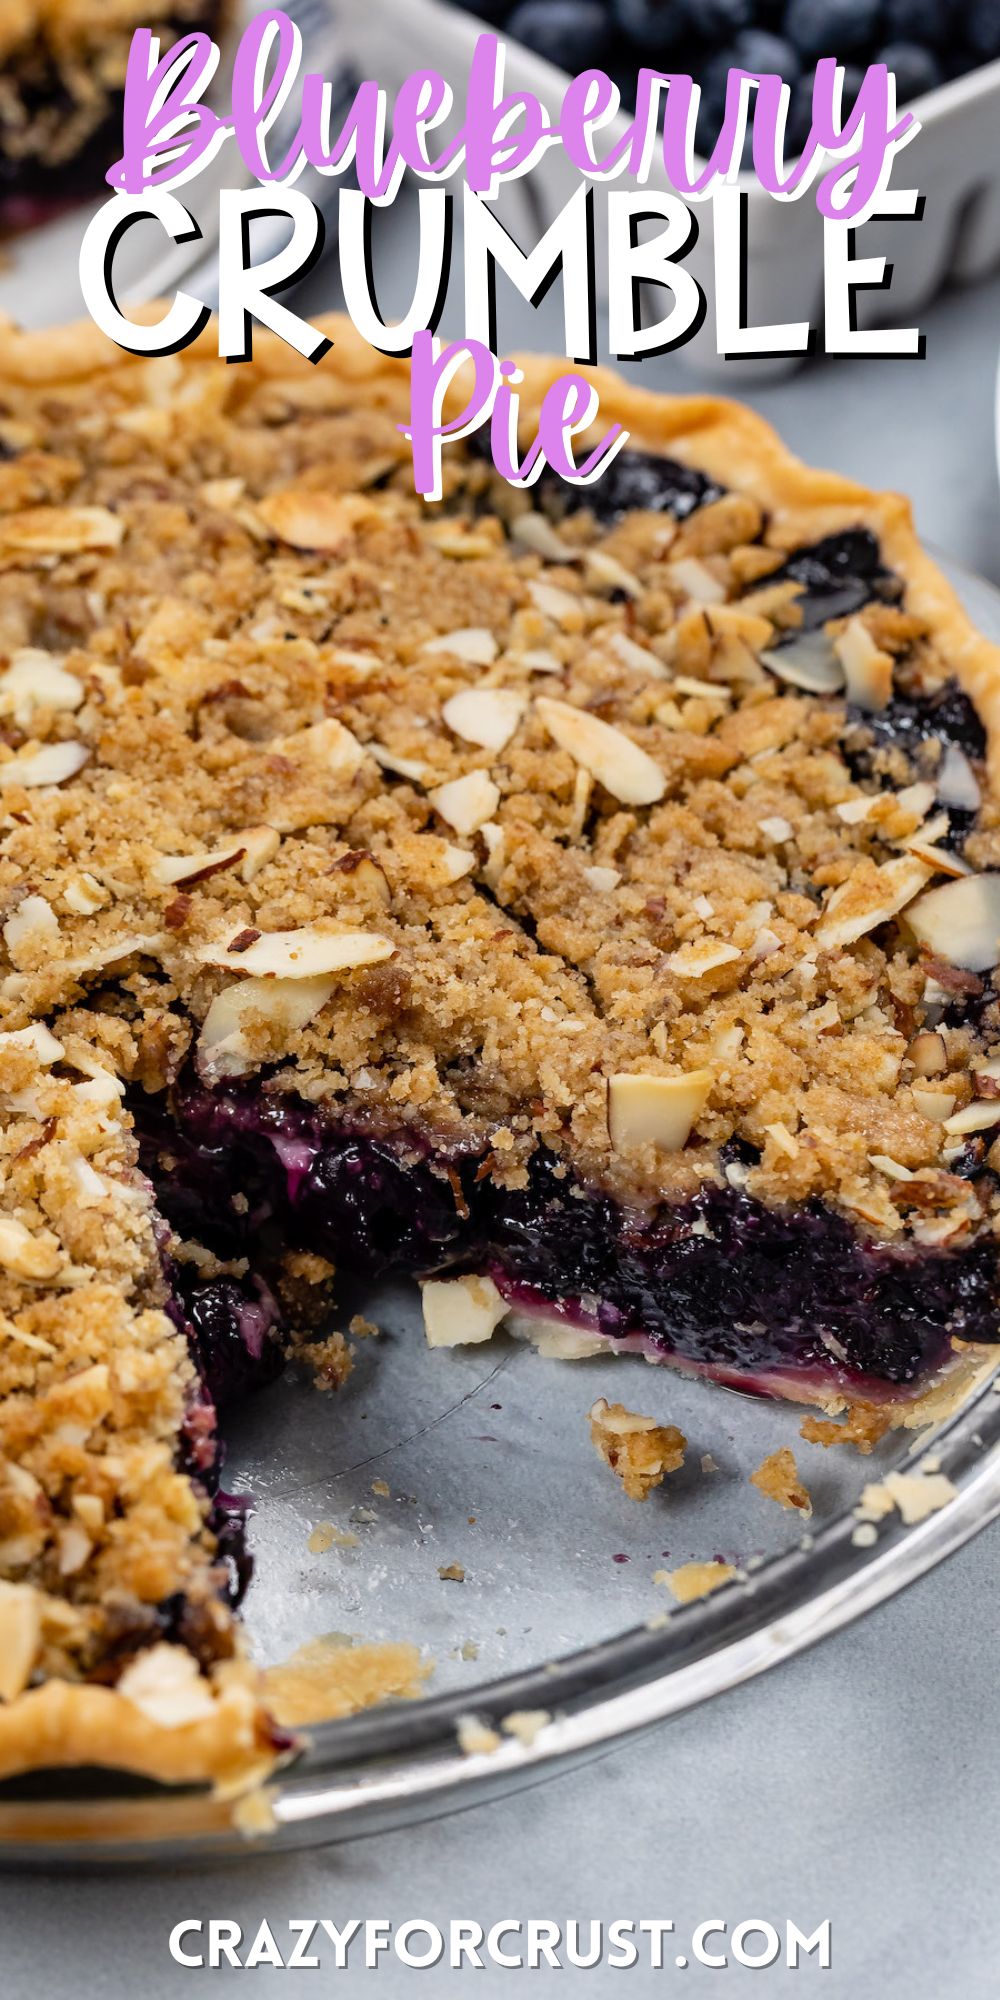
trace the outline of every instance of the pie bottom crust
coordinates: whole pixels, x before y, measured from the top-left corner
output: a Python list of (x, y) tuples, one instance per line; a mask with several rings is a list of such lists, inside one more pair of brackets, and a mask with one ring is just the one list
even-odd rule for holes
[[(600, 397), (599, 429), (621, 422), (636, 446), (664, 452), (757, 499), (768, 511), (773, 528), (789, 549), (862, 521), (877, 533), (886, 562), (906, 580), (909, 603), (930, 625), (987, 728), (989, 773), (1000, 785), (1000, 663), (996, 649), (974, 629), (950, 586), (918, 543), (908, 502), (893, 494), (876, 494), (838, 475), (811, 470), (792, 456), (765, 422), (739, 404), (711, 397), (664, 398), (634, 387), (607, 370), (586, 371)], [(115, 1688), (53, 1680), (0, 1705), (0, 1778), (53, 1767), (103, 1766), (170, 1784), (208, 1782), (227, 1792), (252, 1785), (279, 1759), (258, 1673), (240, 1657), (214, 1672), (212, 1715), (172, 1728), (157, 1724)], [(125, 369), (131, 362), (90, 323), (28, 336), (0, 321), (0, 378), (13, 385), (79, 381), (111, 365)], [(880, 1404), (877, 1415), (909, 1430), (944, 1423), (991, 1374), (997, 1362), (994, 1348), (966, 1348), (921, 1394)], [(322, 323), (335, 345), (322, 363), (364, 396), (391, 387), (398, 398), (408, 364), (371, 350), (343, 317)], [(533, 356), (521, 357), (520, 401), (526, 424), (536, 415), (547, 387), (567, 370), (566, 360)], [(276, 378), (302, 366), (282, 341), (258, 333), (252, 370)], [(863, 1415), (874, 1406), (851, 1403), (840, 1388), (807, 1384), (798, 1398), (831, 1416)], [(215, 334), (210, 326), (192, 350), (203, 358), (213, 351)]]

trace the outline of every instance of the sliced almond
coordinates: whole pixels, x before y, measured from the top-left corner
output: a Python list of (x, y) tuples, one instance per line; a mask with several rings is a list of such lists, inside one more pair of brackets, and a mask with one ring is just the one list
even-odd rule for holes
[(667, 575), (671, 584), (681, 590), (685, 597), (703, 605), (719, 605), (725, 601), (726, 591), (724, 586), (707, 566), (696, 556), (680, 557), (667, 565)]
[(553, 674), (561, 674), (564, 665), (549, 648), (531, 648), (519, 652), (513, 656), (517, 663), (528, 671)]
[(605, 635), (600, 635), (603, 642), (623, 665), (654, 679), (669, 679), (668, 670), (658, 655), (649, 648), (639, 643), (624, 631), (617, 629)]
[(714, 970), (741, 957), (739, 948), (718, 938), (708, 937), (682, 945), (666, 958), (667, 969), (679, 977), (699, 979)]
[(989, 971), (1000, 962), (1000, 873), (967, 876), (947, 883), (920, 896), (907, 911), (907, 922), (917, 938), (939, 957), (963, 969), (975, 972)]
[(703, 1068), (680, 1076), (671, 1076), (618, 1073), (608, 1077), (608, 1125), (612, 1147), (619, 1152), (650, 1142), (666, 1151), (680, 1150), (685, 1144), (692, 1128), (703, 1110), (712, 1087), (713, 1073)]
[(581, 611), (580, 597), (536, 578), (528, 581), (528, 592), (534, 606), (544, 616), (561, 625), (569, 621), (572, 625), (578, 621)]
[(947, 1049), (943, 1035), (936, 1031), (924, 1030), (917, 1034), (909, 1046), (908, 1055), (918, 1076), (928, 1077), (944, 1072), (947, 1068)]
[(212, 850), (205, 850), (188, 855), (173, 856), (167, 855), (158, 856), (151, 866), (150, 875), (153, 881), (162, 886), (172, 886), (179, 883), (200, 881), (229, 868), (244, 857), (246, 849), (238, 839), (229, 844)]
[(335, 553), (345, 549), (360, 528), (377, 517), (378, 510), (373, 503), (357, 495), (332, 493), (321, 490), (290, 487), (273, 492), (256, 503), (256, 516), (275, 537), (297, 548)]
[(443, 706), (442, 713), (447, 726), (462, 739), (484, 748), (499, 752), (516, 732), (526, 706), (526, 698), (510, 689), (486, 687), (464, 690), (451, 697)]
[(415, 783), (421, 784), (425, 782), (428, 772), (426, 764), (418, 760), (396, 755), (377, 742), (371, 740), (364, 746), (379, 766), (393, 774), (401, 776)]
[(36, 894), (29, 894), (22, 899), (3, 926), (3, 937), (9, 951), (15, 956), (20, 946), (30, 940), (55, 939), (59, 932), (58, 919), (46, 899)]
[(798, 1157), (800, 1149), (798, 1142), (794, 1135), (782, 1121), (773, 1121), (764, 1127), (778, 1151), (785, 1156), (793, 1159)]
[(25, 648), (13, 653), (9, 667), (0, 677), (0, 712), (12, 715), (19, 726), (27, 726), (36, 707), (71, 713), (79, 708), (85, 697), (84, 687), (76, 675), (66, 671), (54, 655), (41, 649)]
[(706, 699), (726, 706), (732, 698), (732, 691), (730, 687), (688, 675), (677, 675), (671, 684), (672, 692), (699, 699)]
[(62, 891), (62, 900), (71, 912), (78, 915), (93, 915), (102, 907), (107, 899), (103, 887), (89, 871), (81, 871), (69, 879)]
[(231, 842), (217, 848), (186, 855), (156, 857), (150, 871), (152, 880), (164, 886), (201, 881), (241, 863), (240, 874), (244, 882), (250, 881), (279, 849), (281, 836), (276, 830), (268, 826), (262, 826), (234, 836)]
[(420, 1285), (425, 1335), (430, 1347), (448, 1347), (485, 1342), (491, 1338), (497, 1326), (509, 1310), (507, 1304), (493, 1281), (488, 1276), (463, 1276), (455, 1279), (426, 1281)]
[(0, 1033), (0, 1048), (15, 1048), (30, 1049), (41, 1065), (48, 1066), (60, 1060), (65, 1053), (64, 1046), (42, 1022), (35, 1022), (21, 1029)]
[(424, 834), (407, 853), (405, 866), (408, 879), (423, 886), (433, 888), (452, 885), (472, 872), (477, 864), (477, 856), (466, 848), (457, 846), (431, 835)]
[(585, 867), (583, 872), (589, 887), (599, 893), (608, 893), (618, 886), (621, 880), (621, 874), (618, 869), (595, 865)]
[(336, 980), (328, 975), (307, 979), (248, 978), (224, 989), (211, 1003), (199, 1036), (199, 1056), (203, 1066), (220, 1076), (244, 1074), (250, 1066), (246, 1029), (253, 1016), (268, 1021), (283, 1041), (303, 1028), (324, 1008), (335, 989)]
[(956, 1100), (954, 1092), (933, 1089), (926, 1085), (914, 1083), (912, 1090), (913, 1102), (920, 1115), (933, 1122), (943, 1123), (953, 1115)]
[(29, 1683), (41, 1640), (42, 1620), (42, 1596), (32, 1585), (0, 1580), (0, 1700), (10, 1702), (23, 1692)]
[(534, 706), (540, 720), (558, 745), (623, 803), (633, 805), (649, 804), (661, 799), (666, 789), (666, 779), (661, 769), (647, 753), (622, 731), (584, 710), (546, 697), (538, 697)]
[(815, 933), (817, 943), (825, 950), (839, 949), (856, 941), (911, 904), (930, 878), (932, 870), (914, 856), (905, 855), (884, 864), (875, 871), (875, 880), (860, 874), (851, 877), (830, 896)]
[(139, 1653), (117, 1681), (117, 1693), (139, 1710), (156, 1727), (170, 1729), (183, 1727), (207, 1720), (216, 1712), (210, 1685), (201, 1675), (194, 1657), (184, 1648), (162, 1642)]
[(491, 664), (497, 657), (498, 645), (494, 634), (485, 627), (458, 628), (425, 641), (420, 650), (424, 653), (447, 653), (468, 663), (486, 666)]
[(510, 536), (519, 546), (539, 555), (544, 559), (561, 563), (572, 561), (577, 553), (561, 539), (551, 521), (538, 510), (527, 510), (514, 518), (509, 525)]
[(913, 836), (905, 842), (906, 851), (911, 853), (933, 872), (957, 879), (971, 875), (975, 872), (962, 857), (949, 850), (927, 842), (918, 836)]
[(27, 789), (60, 785), (75, 776), (87, 762), (91, 754), (89, 748), (79, 742), (59, 741), (44, 746), (32, 752), (22, 753), (0, 765), (0, 786), (19, 785)]
[(771, 815), (758, 821), (759, 828), (766, 838), (776, 844), (786, 843), (794, 837), (794, 830), (790, 822), (784, 817), (780, 815)]
[(38, 506), (0, 517), (0, 545), (14, 552), (36, 554), (74, 554), (90, 549), (106, 549), (118, 547), (123, 537), (124, 525), (120, 518), (103, 506)]
[(592, 548), (583, 551), (583, 560), (585, 580), (598, 589), (618, 590), (635, 599), (642, 595), (642, 584), (632, 571), (628, 570), (617, 558), (600, 549)]
[(218, 940), (201, 947), (196, 954), (202, 963), (247, 971), (250, 976), (290, 979), (309, 979), (383, 960), (392, 954), (394, 947), (390, 940), (376, 933), (356, 930), (328, 932), (307, 926), (294, 930), (260, 933), (243, 948), (241, 942), (246, 933), (244, 927), (233, 933), (228, 940)]
[(503, 826), (499, 822), (488, 821), (478, 829), (486, 848), (487, 857), (483, 873), (488, 884), (495, 888), (499, 880), (505, 861), (505, 834)]
[(758, 656), (762, 664), (780, 679), (807, 692), (822, 695), (832, 694), (843, 688), (845, 680), (844, 667), (825, 632), (815, 631), (797, 635), (779, 647), (760, 651)]
[(500, 800), (500, 790), (484, 770), (476, 770), (429, 791), (428, 797), (437, 812), (459, 833), (468, 836), (475, 832), (494, 816)]
[(33, 1233), (15, 1217), (0, 1217), (0, 1265), (15, 1276), (30, 1282), (44, 1282), (53, 1278), (62, 1266), (63, 1256), (58, 1240), (50, 1230), (43, 1228)]
[(950, 1134), (963, 1135), (989, 1129), (1000, 1122), (1000, 1100), (976, 1100), (943, 1120), (944, 1130)]
[(844, 670), (849, 701), (869, 712), (879, 712), (887, 706), (893, 692), (893, 661), (891, 656), (878, 647), (870, 631), (861, 618), (856, 616), (849, 619), (843, 631), (834, 641), (834, 650)]
[(272, 750), (292, 759), (304, 757), (324, 766), (333, 776), (348, 778), (353, 775), (364, 761), (365, 749), (352, 732), (334, 718), (326, 719), (277, 740), (270, 746)]
[(955, 744), (949, 743), (946, 748), (938, 771), (936, 789), (937, 795), (943, 804), (965, 811), (977, 812), (982, 802), (981, 790), (974, 771), (964, 752)]

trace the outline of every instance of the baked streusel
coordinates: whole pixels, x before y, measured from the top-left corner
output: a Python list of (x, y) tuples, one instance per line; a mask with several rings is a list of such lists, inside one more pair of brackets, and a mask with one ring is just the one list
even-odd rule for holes
[(96, 191), (120, 149), (121, 115), (129, 45), (136, 29), (147, 28), (159, 37), (163, 49), (194, 28), (218, 34), (229, 0), (4, 0), (0, 8), (0, 229), (24, 226), (46, 218), (53, 205)]

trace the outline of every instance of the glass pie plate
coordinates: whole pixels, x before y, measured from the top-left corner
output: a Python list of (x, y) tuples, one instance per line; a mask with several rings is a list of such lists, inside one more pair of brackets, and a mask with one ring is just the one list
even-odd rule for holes
[[(1000, 1377), (993, 1376), (936, 1432), (891, 1434), (870, 1456), (801, 1443), (799, 1409), (721, 1390), (628, 1355), (557, 1361), (500, 1331), (489, 1345), (430, 1351), (423, 1337), (416, 1287), (388, 1285), (345, 1299), (341, 1325), (357, 1309), (380, 1327), (380, 1337), (358, 1340), (355, 1372), (334, 1397), (289, 1374), (227, 1417), (226, 1490), (254, 1496), (250, 1539), (257, 1564), (244, 1609), (255, 1657), (269, 1665), (319, 1635), (416, 1641), (433, 1667), (425, 1696), (311, 1728), (306, 1748), (267, 1784), (273, 1825), (251, 1842), (233, 1818), (233, 1804), (200, 1789), (169, 1790), (99, 1772), (45, 1774), (0, 1786), (0, 1861), (7, 1865), (156, 1860), (331, 1842), (433, 1816), (537, 1781), (772, 1667), (891, 1597), (1000, 1515)], [(590, 1444), (586, 1412), (600, 1395), (682, 1428), (689, 1442), (685, 1465), (641, 1506), (629, 1500)], [(942, 1472), (955, 1488), (945, 1505), (908, 1527), (897, 1510), (860, 1534), (855, 1510), (863, 1487), (896, 1468)], [(812, 1520), (784, 1511), (747, 1483), (752, 1470), (782, 1442), (792, 1445), (814, 1505)], [(713, 1595), (679, 1607), (653, 1572), (721, 1556), (738, 1574)], [(945, 566), (982, 630), (1000, 640), (1000, 592), (948, 562)], [(499, 1748), (466, 1754), (457, 1728), (470, 1715), (497, 1727)], [(314, 1538), (332, 1545), (314, 1554), (309, 1537), (321, 1522), (339, 1531)], [(532, 1726), (507, 1734), (503, 1719), (528, 1712)]]

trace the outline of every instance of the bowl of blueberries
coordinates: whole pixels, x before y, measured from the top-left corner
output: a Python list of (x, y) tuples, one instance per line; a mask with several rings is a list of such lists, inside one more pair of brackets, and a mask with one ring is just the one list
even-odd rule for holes
[(895, 75), (897, 102), (905, 105), (1000, 57), (1000, 0), (874, 0), (457, 0), (460, 5), (512, 42), (567, 72), (604, 68), (620, 89), (624, 108), (633, 105), (636, 72), (643, 66), (688, 73), (701, 85), (698, 150), (709, 155), (720, 135), (729, 69), (780, 75), (791, 89), (787, 133), (791, 150), (804, 146), (810, 128), (812, 79), (817, 60), (835, 54), (845, 67), (843, 105), (850, 109), (867, 65), (883, 62)]
[[(461, 92), (478, 35), (489, 30), (505, 43), (505, 86), (557, 107), (570, 76), (591, 68), (605, 70), (620, 92), (620, 111), (606, 129), (610, 146), (634, 113), (636, 76), (641, 68), (689, 74), (701, 89), (696, 138), (699, 157), (709, 157), (720, 134), (729, 70), (780, 75), (790, 90), (786, 139), (789, 161), (808, 140), (816, 63), (832, 56), (844, 67), (842, 107), (850, 110), (868, 65), (884, 62), (895, 76), (897, 104), (910, 107), (921, 129), (895, 158), (883, 208), (858, 229), (854, 257), (885, 261), (885, 279), (858, 289), (853, 314), (858, 329), (919, 325), (919, 312), (946, 283), (972, 281), (1000, 268), (1000, 0), (803, 0), (405, 0), (410, 32), (400, 35), (399, 0), (368, 0), (354, 17), (372, 39), (370, 71), (392, 86), (411, 70), (416, 50)], [(822, 219), (811, 194), (781, 202), (762, 189), (750, 169), (749, 141), (737, 183), (745, 197), (746, 325), (809, 321), (823, 350), (824, 248)], [(550, 148), (528, 177), (501, 193), (513, 206), (502, 217), (525, 251), (554, 220), (577, 186), (577, 172), (558, 146)], [(767, 360), (719, 355), (712, 309), (698, 333), (678, 350), (680, 360), (704, 373), (734, 376), (788, 371), (800, 357), (776, 354)], [(697, 235), (684, 259), (710, 304), (715, 292), (712, 202), (697, 206)], [(661, 162), (654, 161), (646, 186), (663, 192), (670, 188)], [(916, 221), (904, 190), (917, 190), (925, 198)], [(603, 263), (598, 202), (598, 283)]]

